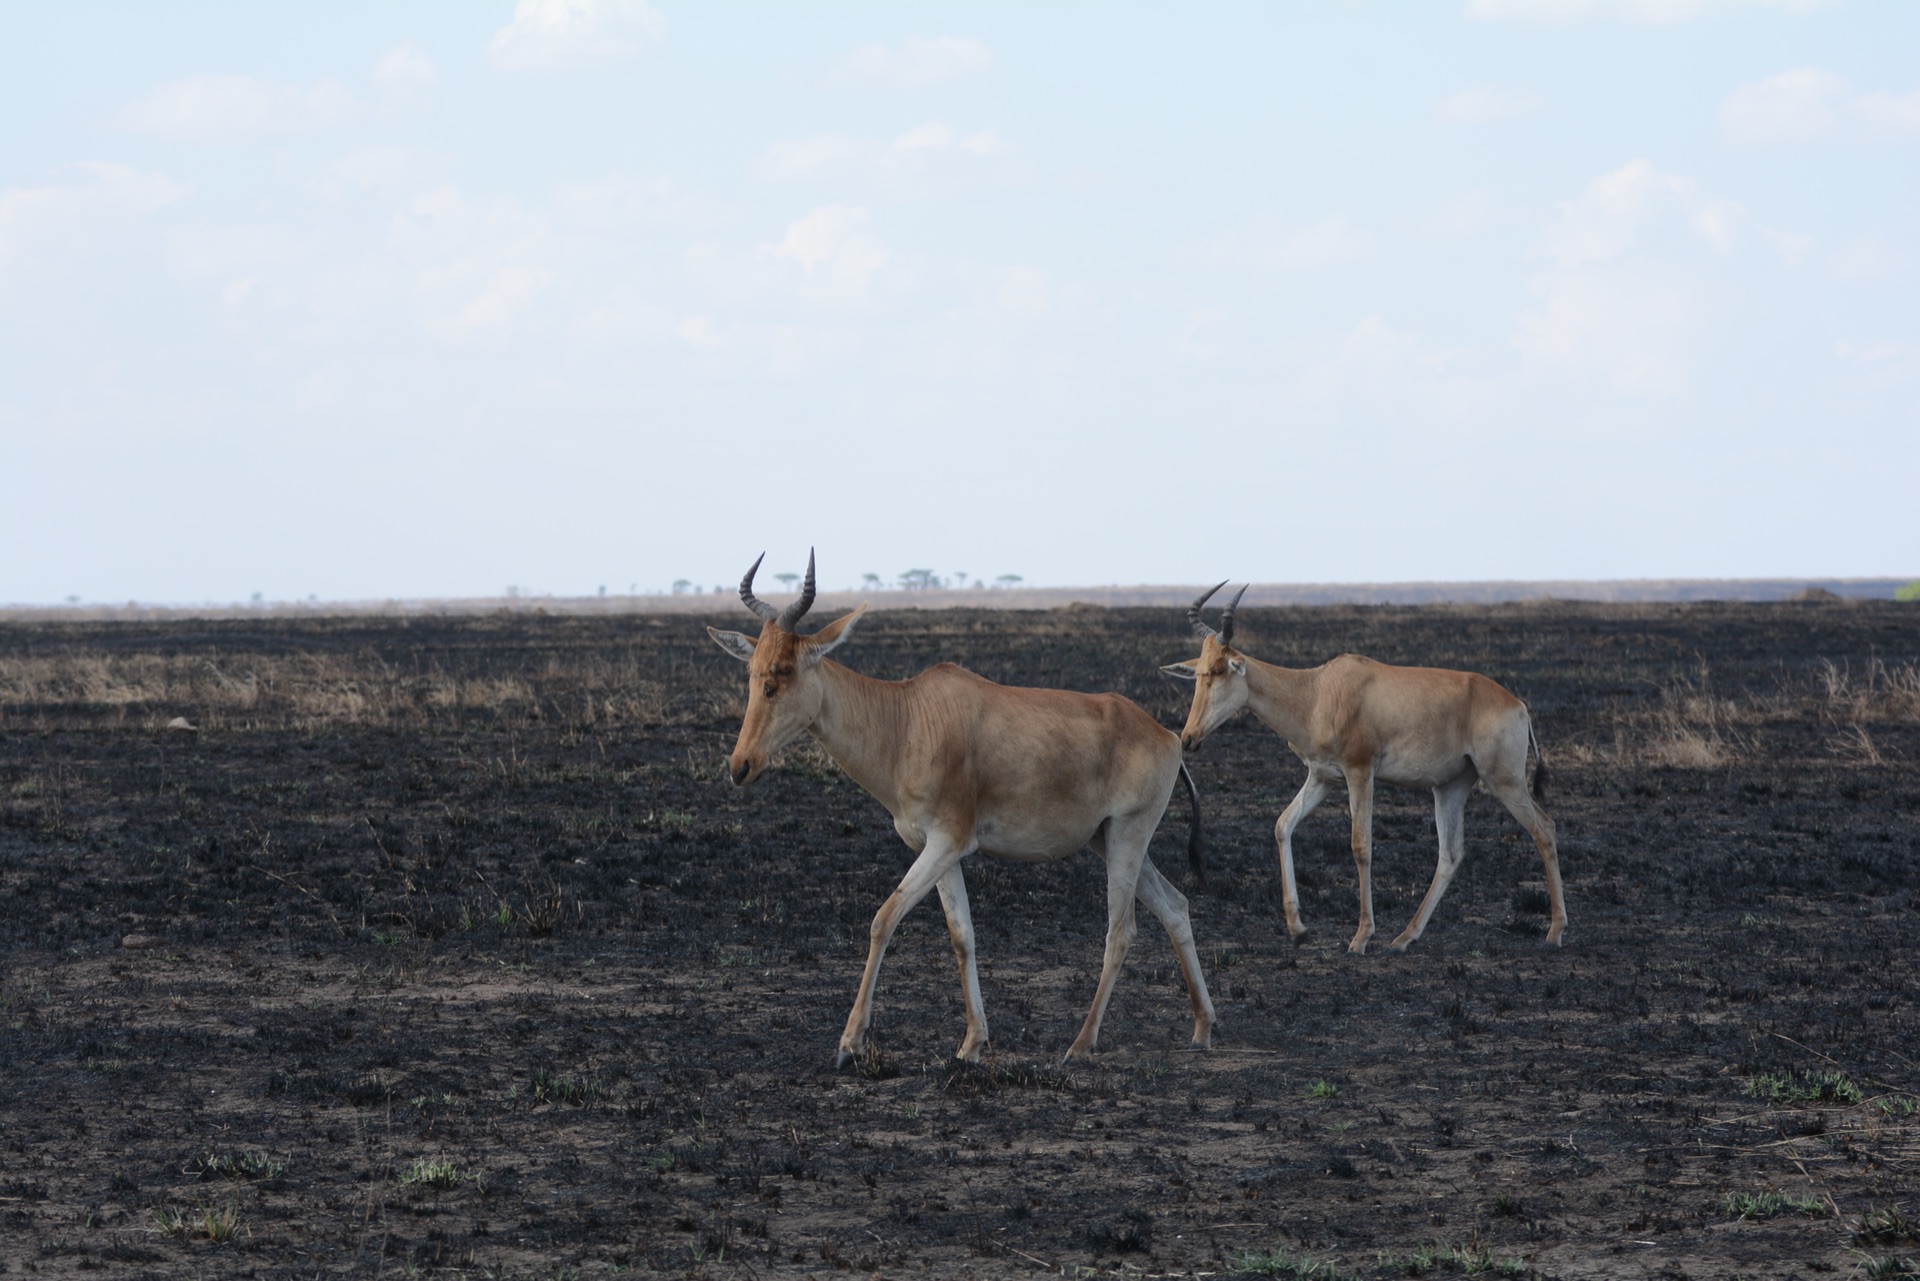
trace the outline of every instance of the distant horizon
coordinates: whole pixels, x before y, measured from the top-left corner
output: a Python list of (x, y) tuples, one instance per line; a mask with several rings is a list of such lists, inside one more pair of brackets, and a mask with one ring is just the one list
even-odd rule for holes
[[(1897, 589), (1920, 581), (1920, 576), (1790, 576), (1739, 578), (1508, 579), (1345, 582), (1247, 583), (1243, 606), (1346, 604), (1485, 604), (1559, 600), (1598, 603), (1741, 601), (1790, 601), (1800, 593), (1825, 591), (1847, 600), (1892, 600)], [(697, 591), (594, 592), (586, 595), (520, 592), (501, 595), (277, 599), (260, 598), (235, 601), (78, 601), (0, 603), (0, 616), (196, 616), (243, 617), (267, 613), (326, 614), (458, 614), (537, 609), (566, 614), (700, 612), (710, 605), (738, 608), (737, 585), (701, 585)], [(1152, 607), (1184, 604), (1207, 584), (1023, 584), (931, 587), (817, 585), (821, 607), (844, 608), (865, 600), (881, 608), (1053, 608), (1075, 603), (1109, 607)], [(756, 593), (770, 600), (791, 600), (798, 591), (756, 582)], [(1216, 597), (1216, 603), (1242, 587), (1236, 578)]]

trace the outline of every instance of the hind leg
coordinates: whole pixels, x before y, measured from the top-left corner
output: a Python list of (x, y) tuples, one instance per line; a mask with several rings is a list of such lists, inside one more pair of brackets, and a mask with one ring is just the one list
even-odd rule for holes
[(1209, 996), (1195, 946), (1187, 899), (1148, 861), (1142, 861), (1135, 895), (1161, 922), (1173, 943), (1188, 991), (1194, 1016), (1192, 1048), (1209, 1048), (1216, 1014)]
[(1435, 874), (1429, 888), (1412, 921), (1390, 944), (1391, 951), (1403, 951), (1421, 935), (1464, 858), (1464, 808), (1478, 776), (1470, 770), (1461, 777), (1434, 789), (1435, 819), (1439, 850)]
[(1545, 942), (1559, 947), (1567, 921), (1562, 880), (1558, 861), (1556, 829), (1553, 822), (1530, 793), (1524, 780), (1524, 755), (1519, 770), (1505, 771), (1499, 779), (1487, 777), (1488, 789), (1498, 798), (1532, 838), (1542, 859), (1551, 907), (1550, 923)]

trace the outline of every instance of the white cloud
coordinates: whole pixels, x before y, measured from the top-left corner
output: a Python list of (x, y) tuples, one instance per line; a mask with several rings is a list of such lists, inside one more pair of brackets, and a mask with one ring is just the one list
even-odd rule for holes
[(665, 177), (644, 178), (618, 174), (588, 182), (564, 185), (555, 192), (553, 204), (556, 215), (571, 225), (626, 234), (638, 229), (673, 229), (691, 232), (711, 230), (716, 224), (734, 219), (732, 210)]
[(1881, 235), (1870, 233), (1856, 236), (1833, 253), (1828, 262), (1829, 274), (1838, 279), (1854, 283), (1879, 283), (1894, 279), (1906, 273), (1912, 266), (1913, 256)]
[(1321, 270), (1347, 265), (1371, 256), (1375, 248), (1374, 237), (1341, 214), (1305, 226), (1289, 227), (1260, 223), (1190, 244), (1183, 249), (1182, 256), (1200, 267), (1215, 270), (1289, 273)]
[(423, 101), (436, 83), (437, 71), (431, 59), (423, 50), (412, 44), (402, 44), (384, 54), (376, 63), (373, 75), (374, 86), (391, 102), (411, 104)]
[(789, 226), (780, 244), (763, 246), (761, 253), (798, 262), (808, 277), (817, 280), (831, 292), (846, 296), (864, 295), (874, 274), (892, 258), (891, 252), (863, 231), (870, 215), (865, 208), (835, 204), (819, 207)]
[(1486, 191), (1476, 190), (1456, 193), (1445, 198), (1428, 213), (1416, 221), (1413, 228), (1415, 235), (1427, 241), (1456, 242), (1490, 229), (1502, 218), (1501, 206)]
[(666, 17), (643, 0), (518, 0), (513, 19), (494, 33), (489, 44), (489, 59), (498, 68), (520, 71), (554, 71), (606, 66), (629, 61), (666, 39)]
[(1530, 282), (1541, 303), (1521, 317), (1511, 344), (1531, 363), (1598, 378), (1619, 392), (1640, 395), (1673, 395), (1689, 385), (1693, 354), (1700, 345), (1706, 304), (1694, 265), (1703, 251), (1714, 256), (1733, 254), (1750, 242), (1766, 245), (1778, 256), (1790, 262), (1805, 251), (1805, 240), (1760, 226), (1738, 202), (1709, 196), (1691, 178), (1662, 172), (1645, 160), (1635, 160), (1594, 180), (1580, 196), (1563, 204), (1555, 221), (1544, 233), (1538, 252), (1549, 265)]
[(0, 193), (0, 267), (26, 256), (30, 247), (36, 256), (49, 252), (56, 246), (84, 247), (89, 241), (127, 223), (140, 220), (181, 199), (185, 188), (168, 176), (103, 162), (76, 165), (77, 180), (48, 186), (17, 188)]
[(1481, 20), (1511, 20), (1546, 23), (1560, 23), (1594, 19), (1646, 24), (1669, 24), (1712, 15), (1747, 10), (1773, 10), (1804, 14), (1826, 6), (1834, 0), (1467, 0), (1466, 16)]
[(1004, 166), (985, 163), (1011, 154), (1015, 148), (991, 129), (964, 133), (938, 119), (918, 126), (889, 141), (838, 134), (821, 134), (776, 142), (761, 155), (754, 167), (755, 176), (767, 182), (859, 181), (879, 184), (896, 193), (909, 194), (957, 185), (1006, 180), (1009, 175)]
[(1659, 267), (1630, 266), (1610, 269), (1585, 268), (1553, 273), (1535, 282), (1544, 299), (1540, 307), (1522, 316), (1511, 345), (1530, 362), (1601, 379), (1617, 392), (1642, 395), (1670, 395), (1685, 389), (1698, 327), (1698, 304), (1686, 282)]
[(212, 145), (247, 143), (273, 137), (322, 132), (417, 108), (423, 104), (437, 76), (431, 59), (414, 45), (401, 45), (381, 56), (372, 72), (373, 95), (364, 98), (336, 80), (324, 79), (304, 88), (246, 75), (204, 75), (171, 82), (127, 106), (118, 117), (123, 128), (170, 141)]
[(1540, 106), (1540, 98), (1526, 90), (1489, 85), (1469, 89), (1453, 95), (1436, 105), (1435, 116), (1443, 122), (1453, 124), (1475, 124), (1498, 123), (1522, 118), (1534, 113)]
[(1619, 258), (1681, 228), (1719, 254), (1732, 251), (1741, 240), (1757, 238), (1791, 260), (1807, 249), (1806, 239), (1766, 227), (1755, 221), (1740, 202), (1707, 196), (1691, 178), (1661, 172), (1644, 159), (1637, 159), (1593, 181), (1579, 198), (1562, 204), (1558, 218), (1542, 238), (1541, 253), (1562, 267), (1585, 266)]
[(850, 53), (835, 69), (835, 81), (878, 84), (898, 89), (922, 89), (988, 70), (993, 62), (992, 52), (984, 42), (972, 38), (945, 36), (936, 38), (910, 38), (897, 48), (878, 44), (864, 46)]
[(1718, 114), (1722, 133), (1732, 144), (1753, 147), (1838, 141), (1856, 143), (1920, 139), (1920, 89), (1903, 94), (1857, 92), (1842, 76), (1816, 68), (1799, 68), (1738, 88), (1721, 102)]
[[(357, 149), (331, 165), (329, 176), (361, 191), (402, 190), (427, 180), (438, 167), (436, 160), (428, 153), (416, 148), (396, 145), (378, 145)], [(322, 183), (322, 190), (329, 189), (329, 185)]]

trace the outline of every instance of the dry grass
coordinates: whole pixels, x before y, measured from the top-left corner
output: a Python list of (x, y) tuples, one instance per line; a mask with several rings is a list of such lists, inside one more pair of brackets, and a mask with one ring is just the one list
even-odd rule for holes
[(331, 726), (419, 728), (483, 715), (510, 723), (558, 722), (581, 732), (635, 728), (708, 719), (731, 710), (732, 698), (702, 689), (689, 673), (640, 672), (637, 662), (598, 655), (552, 656), (519, 672), (465, 673), (433, 666), (401, 670), (374, 653), (258, 655), (219, 660), (197, 655), (81, 653), (0, 657), (0, 725), (43, 727), (80, 720), (159, 732), (175, 717), (186, 717), (200, 731), (316, 729)]
[(1809, 677), (1785, 677), (1773, 688), (1729, 696), (1716, 693), (1704, 664), (1693, 676), (1668, 682), (1651, 704), (1629, 705), (1617, 700), (1608, 711), (1612, 743), (1574, 742), (1563, 745), (1555, 755), (1571, 763), (1712, 769), (1752, 758), (1767, 725), (1810, 722), (1833, 727), (1825, 740), (1831, 757), (1852, 765), (1882, 766), (1889, 759), (1868, 726), (1920, 719), (1920, 663), (1888, 665), (1875, 656), (1858, 669), (1824, 658)]

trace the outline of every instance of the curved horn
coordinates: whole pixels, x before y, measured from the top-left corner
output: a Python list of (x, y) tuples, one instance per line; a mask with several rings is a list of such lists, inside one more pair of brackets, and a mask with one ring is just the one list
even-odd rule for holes
[(1250, 585), (1246, 583), (1228, 604), (1223, 612), (1220, 630), (1220, 638), (1223, 645), (1230, 643), (1233, 631), (1234, 611)]
[(764, 558), (764, 551), (746, 573), (740, 583), (739, 594), (747, 608), (762, 619), (777, 619), (780, 613), (772, 606), (758, 599), (752, 591), (753, 580)]
[(1223, 581), (1197, 598), (1187, 610), (1187, 618), (1195, 634), (1203, 639), (1216, 634), (1214, 630), (1202, 620), (1200, 612), (1205, 603), (1226, 584), (1227, 579)]
[(793, 632), (800, 619), (810, 610), (815, 598), (815, 576), (814, 551), (810, 548), (808, 566), (800, 597), (777, 616), (777, 625), (784, 631)]

